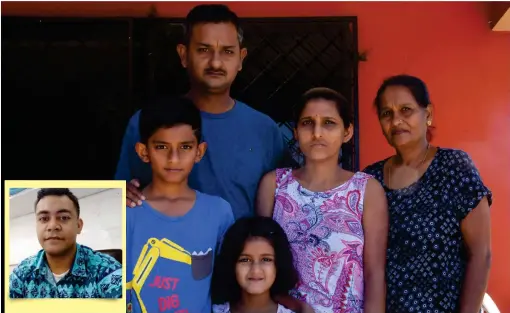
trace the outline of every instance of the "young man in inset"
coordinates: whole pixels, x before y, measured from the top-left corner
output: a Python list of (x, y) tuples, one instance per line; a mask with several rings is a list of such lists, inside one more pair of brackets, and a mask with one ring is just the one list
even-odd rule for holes
[(122, 268), (120, 263), (111, 256), (97, 252), (88, 247), (78, 244), (76, 238), (83, 228), (83, 222), (80, 216), (80, 206), (77, 198), (68, 188), (49, 188), (39, 190), (35, 206), (36, 225), (37, 237), (43, 249), (35, 255), (24, 260), (16, 267), (10, 275), (9, 287), (10, 298), (122, 298)]

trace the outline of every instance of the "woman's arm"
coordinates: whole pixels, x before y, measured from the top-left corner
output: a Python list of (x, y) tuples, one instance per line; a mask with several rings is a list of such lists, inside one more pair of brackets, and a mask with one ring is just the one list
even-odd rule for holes
[(274, 209), (275, 196), (276, 186), (276, 171), (272, 171), (263, 176), (259, 185), (256, 201), (256, 211), (257, 215), (261, 216), (272, 217)]
[(374, 179), (370, 179), (367, 184), (364, 200), (363, 219), (364, 241), (364, 313), (378, 313), (385, 312), (386, 289), (385, 278), (385, 273), (387, 242), (389, 223), (387, 201), (384, 190), (378, 181)]
[(490, 227), (490, 215), (489, 204), (485, 196), (475, 208), (465, 217), (461, 223), (461, 227), (464, 243), (467, 249), (467, 255), (468, 261), (462, 288), (460, 307), (460, 313), (478, 313), (482, 304), (483, 298), (486, 290), (491, 260), (491, 250), (490, 246), (491, 240)]

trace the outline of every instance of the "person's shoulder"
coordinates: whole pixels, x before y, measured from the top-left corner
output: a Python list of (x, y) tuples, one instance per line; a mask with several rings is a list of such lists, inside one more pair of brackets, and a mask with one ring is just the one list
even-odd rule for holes
[(369, 165), (362, 170), (362, 172), (367, 174), (373, 177), (375, 177), (383, 170), (385, 162), (389, 159), (387, 157), (386, 159), (378, 161)]
[(98, 272), (103, 272), (103, 274), (108, 274), (117, 270), (121, 269), (121, 265), (119, 261), (118, 261), (113, 257), (107, 254), (97, 251), (96, 251), (89, 247), (80, 244), (79, 248), (82, 255), (86, 258), (86, 262), (91, 266), (96, 268)]
[(474, 163), (470, 155), (466, 152), (462, 150), (453, 148), (438, 148), (436, 156), (438, 160), (437, 164), (441, 167), (446, 167), (446, 170), (451, 174), (460, 172), (471, 171), (476, 168)]
[(280, 304), (278, 304), (278, 306), (277, 313), (295, 313), (295, 312), (287, 308)]
[(221, 216), (225, 215), (232, 214), (232, 211), (230, 203), (221, 197), (219, 196), (209, 194), (196, 191), (199, 200), (202, 207), (206, 207), (211, 209), (217, 214)]
[(371, 174), (364, 171), (358, 171), (354, 173), (352, 177), (359, 180), (374, 180), (374, 175)]
[(469, 154), (463, 150), (454, 148), (446, 148), (438, 147), (437, 156), (438, 156), (443, 159), (450, 160), (457, 163), (462, 162), (471, 161), (471, 158)]
[(209, 206), (214, 206), (222, 208), (220, 210), (224, 209), (226, 207), (230, 207), (230, 206), (229, 202), (222, 198), (222, 197), (201, 192), (194, 190), (197, 194), (198, 198), (201, 203), (205, 203)]
[(29, 257), (23, 260), (13, 269), (13, 273), (20, 279), (23, 280), (28, 274), (32, 273), (36, 266), (39, 260), (39, 257), (41, 257), (42, 250), (37, 254)]
[(134, 218), (138, 215), (142, 213), (144, 210), (144, 204), (146, 204), (147, 205), (145, 200), (143, 200), (141, 205), (136, 205), (135, 207), (131, 207), (127, 205), (126, 206), (126, 218)]
[(219, 225), (229, 224), (233, 222), (234, 218), (233, 211), (230, 203), (221, 197), (200, 192), (196, 191), (197, 192), (197, 196), (200, 202), (200, 208), (207, 211), (206, 214), (211, 217), (218, 222)]
[(272, 118), (265, 114), (257, 110), (243, 102), (238, 100), (236, 100), (236, 105), (238, 106), (240, 112), (244, 115), (249, 117), (250, 121), (256, 122), (257, 124), (264, 123), (262, 124), (267, 124), (273, 126), (277, 126), (275, 121)]

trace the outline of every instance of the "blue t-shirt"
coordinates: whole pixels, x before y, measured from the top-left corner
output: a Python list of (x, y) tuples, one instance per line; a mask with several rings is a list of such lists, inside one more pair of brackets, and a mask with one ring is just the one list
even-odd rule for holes
[(196, 192), (196, 200), (194, 206), (184, 215), (180, 217), (171, 217), (163, 214), (153, 208), (145, 201), (140, 206), (133, 208), (127, 208), (127, 235), (126, 240), (127, 248), (127, 312), (140, 313), (155, 313), (159, 312), (180, 313), (211, 313), (210, 287), (214, 261), (220, 243), (226, 231), (234, 221), (230, 205), (224, 200), (218, 197)]
[[(190, 187), (205, 193), (221, 197), (231, 204), (235, 218), (249, 215), (253, 215), (255, 199), (259, 181), (265, 173), (275, 169), (283, 158), (285, 150), (284, 139), (278, 126), (271, 118), (241, 102), (237, 101), (232, 109), (222, 114), (213, 114), (202, 112), (202, 132), (204, 141), (209, 145), (202, 160), (194, 166), (189, 178)], [(141, 161), (135, 150), (135, 144), (140, 140), (139, 127), (139, 118), (140, 110), (132, 116), (127, 127), (116, 172), (115, 179), (129, 181), (134, 178), (139, 179), (144, 186), (152, 180), (152, 173), (149, 165)]]

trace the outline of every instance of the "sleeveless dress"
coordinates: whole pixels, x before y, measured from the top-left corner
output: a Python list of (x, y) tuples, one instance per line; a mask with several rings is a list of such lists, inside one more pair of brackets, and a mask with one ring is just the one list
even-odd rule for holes
[(383, 170), (386, 159), (367, 167), (364, 171), (374, 176), (384, 187), (388, 201), (389, 217), (389, 232), (386, 271), (387, 295), (386, 307), (388, 313), (458, 313), (461, 293), (466, 267), (465, 251), (460, 226), (462, 221), (479, 203), (485, 196), (491, 205), (493, 196), (490, 191), (483, 183), (479, 173), (468, 154), (460, 150), (439, 148), (436, 155), (422, 177), (415, 183), (405, 188), (396, 190), (390, 189), (385, 185)]
[(355, 173), (352, 178), (340, 186), (324, 192), (315, 192), (308, 190), (299, 184), (292, 174), (292, 169), (276, 169), (276, 176), (277, 188), (275, 194), (275, 204), (273, 217), (284, 229), (290, 242), (295, 264), (300, 276), (300, 281), (296, 289), (291, 294), (298, 299), (303, 301), (312, 306), (316, 313), (324, 313), (363, 312), (363, 292), (364, 288), (363, 265), (363, 257), (364, 239), (362, 223), (363, 203), (366, 185), (371, 176), (361, 172)]

